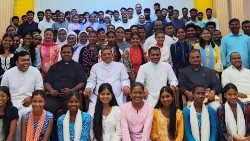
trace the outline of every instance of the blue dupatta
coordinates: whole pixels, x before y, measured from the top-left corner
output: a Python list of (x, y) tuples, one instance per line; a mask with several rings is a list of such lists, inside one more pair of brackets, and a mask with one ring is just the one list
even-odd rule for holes
[(201, 58), (202, 64), (202, 65), (211, 69), (215, 68), (214, 67), (214, 50), (211, 44), (211, 42), (208, 47), (209, 47), (209, 62), (207, 62), (206, 53), (206, 47), (202, 48), (204, 47), (200, 47)]

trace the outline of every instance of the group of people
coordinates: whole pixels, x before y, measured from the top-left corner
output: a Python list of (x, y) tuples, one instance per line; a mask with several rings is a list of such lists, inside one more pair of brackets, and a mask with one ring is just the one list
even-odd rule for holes
[(97, 12), (78, 14), (75, 9), (65, 13), (57, 11), (53, 15), (50, 9), (37, 12), (39, 23), (34, 22), (34, 11), (28, 11), (26, 15), (22, 17), (23, 23), (18, 26), (19, 18), (15, 16), (12, 19), (12, 25), (8, 26), (4, 35), (1, 40), (0, 51), (1, 60), (0, 73), (1, 77), (0, 96), (0, 141), (20, 140), (25, 141), (40, 141), (44, 140), (61, 141), (148, 141), (184, 140), (191, 141), (229, 141), (233, 140), (242, 141), (250, 141), (250, 90), (247, 90), (250, 86), (250, 20), (242, 21), (242, 28), (245, 33), (240, 32), (240, 21), (234, 18), (229, 21), (230, 32), (222, 38), (217, 19), (213, 18), (211, 7), (206, 10), (207, 19), (203, 19), (202, 14), (195, 9), (190, 9), (190, 18), (186, 7), (182, 9), (183, 18), (179, 18), (179, 11), (171, 6), (161, 9), (159, 3), (154, 3), (155, 12), (151, 16), (149, 8), (145, 8), (143, 14), (141, 4), (135, 4), (135, 14), (133, 8), (120, 8), (122, 20), (118, 11)]

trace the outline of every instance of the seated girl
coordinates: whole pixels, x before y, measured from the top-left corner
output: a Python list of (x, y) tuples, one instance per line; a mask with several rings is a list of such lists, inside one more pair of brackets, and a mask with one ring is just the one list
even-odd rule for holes
[(17, 125), (17, 121), (19, 117), (17, 108), (13, 106), (10, 95), (9, 88), (5, 86), (0, 86), (0, 141), (10, 141), (14, 140), (15, 136), (16, 129)]
[(98, 97), (97, 102), (95, 108), (95, 110), (90, 112), (92, 114), (93, 118), (93, 134), (91, 134), (91, 140), (100, 141), (121, 141), (121, 136), (120, 117), (120, 108), (119, 108), (113, 92), (112, 87), (109, 83), (104, 83), (100, 85), (98, 92)]
[(206, 107), (206, 106), (203, 102), (205, 98), (206, 94), (206, 93), (205, 89), (203, 85), (196, 85), (192, 93), (193, 93), (194, 101), (189, 107), (184, 108), (183, 112), (184, 120), (184, 126), (185, 136), (186, 140), (191, 141), (217, 141), (217, 123), (216, 112), (210, 106)]
[(171, 140), (177, 141), (181, 141), (183, 140), (184, 128), (183, 115), (181, 110), (177, 110), (175, 103), (174, 96), (172, 89), (166, 86), (165, 86), (161, 89), (159, 99), (157, 103), (156, 108), (154, 111), (153, 123), (152, 126), (151, 135), (151, 139), (154, 141), (173, 141)]
[(53, 117), (52, 113), (48, 112), (43, 109), (45, 104), (45, 92), (41, 90), (37, 90), (33, 92), (31, 98), (31, 102), (32, 110), (29, 112), (23, 115), (22, 120), (22, 141), (33, 141), (31, 140), (38, 141), (45, 141), (49, 140), (49, 137), (52, 129), (53, 123)]
[(58, 140), (61, 141), (88, 141), (90, 138), (91, 118), (90, 114), (83, 112), (79, 109), (81, 104), (80, 103), (81, 98), (81, 94), (77, 93), (71, 93), (67, 96), (66, 100), (68, 105), (68, 109), (67, 113), (59, 117), (57, 121), (58, 133)]
[(130, 86), (131, 92), (130, 97), (132, 98), (131, 102), (128, 102), (123, 105), (121, 111), (121, 120), (122, 136), (122, 140), (127, 141), (150, 141), (150, 135), (153, 117), (153, 109), (148, 103), (144, 102), (145, 95), (144, 88), (143, 84), (139, 83), (140, 82), (135, 82)]
[(238, 92), (237, 88), (234, 84), (230, 83), (229, 83), (225, 85), (224, 90), (224, 96), (226, 100), (226, 103), (218, 108), (217, 112), (219, 128), (221, 133), (221, 140), (224, 141), (230, 140), (245, 141), (249, 141), (250, 139), (250, 126), (249, 121), (250, 121), (247, 109), (242, 104), (238, 103)]

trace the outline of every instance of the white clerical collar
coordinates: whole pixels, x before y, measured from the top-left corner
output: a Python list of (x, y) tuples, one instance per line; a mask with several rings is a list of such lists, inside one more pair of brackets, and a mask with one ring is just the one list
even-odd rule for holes
[(102, 61), (102, 66), (105, 68), (110, 68), (112, 66), (113, 62), (113, 61), (109, 63), (104, 63), (106, 62)]

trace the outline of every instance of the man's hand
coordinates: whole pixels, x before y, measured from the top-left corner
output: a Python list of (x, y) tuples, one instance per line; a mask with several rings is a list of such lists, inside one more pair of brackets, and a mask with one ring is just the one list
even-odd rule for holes
[(187, 96), (188, 100), (193, 101), (193, 96), (192, 92), (188, 91), (186, 91), (185, 94)]
[(86, 97), (90, 97), (92, 89), (91, 91), (91, 88), (85, 88), (84, 92), (83, 93), (84, 96)]
[(29, 107), (31, 103), (31, 96), (28, 97), (27, 97), (22, 101), (22, 105), (25, 107)]
[(67, 95), (72, 92), (73, 92), (73, 90), (68, 88), (65, 88), (61, 90), (62, 93)]
[(53, 98), (54, 97), (57, 96), (59, 94), (58, 91), (53, 89), (54, 90), (52, 90), (49, 92)]
[(239, 93), (238, 96), (238, 97), (242, 99), (247, 98), (247, 95), (243, 93)]
[(123, 86), (123, 88), (122, 89), (125, 96), (129, 96), (130, 92), (130, 90), (129, 86)]

